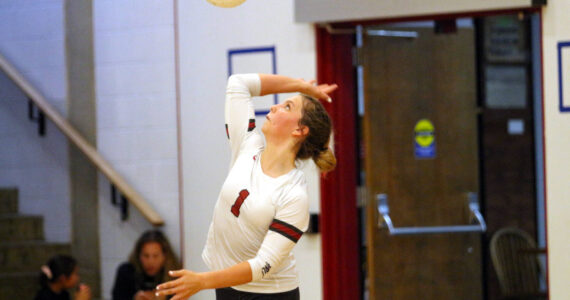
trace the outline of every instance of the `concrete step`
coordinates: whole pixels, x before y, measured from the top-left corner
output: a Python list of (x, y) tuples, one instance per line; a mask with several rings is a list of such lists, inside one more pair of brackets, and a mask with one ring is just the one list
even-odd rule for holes
[(0, 215), (0, 245), (9, 241), (44, 240), (43, 223), (43, 218), (40, 216), (33, 216), (10, 214)]
[(16, 214), (18, 211), (18, 190), (15, 188), (0, 188), (0, 214)]
[(57, 254), (71, 254), (70, 244), (60, 243), (50, 243), (43, 241), (16, 241), (0, 244), (0, 273), (19, 272), (39, 272), (41, 266), (47, 262), (49, 258)]
[(39, 272), (20, 272), (18, 273), (11, 273), (7, 274), (3, 273), (0, 273), (0, 299), (4, 300), (13, 299), (34, 299), (35, 295), (40, 288), (39, 283)]

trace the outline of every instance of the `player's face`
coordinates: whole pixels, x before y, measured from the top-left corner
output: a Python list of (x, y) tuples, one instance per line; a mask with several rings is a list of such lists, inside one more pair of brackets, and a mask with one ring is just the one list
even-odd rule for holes
[(147, 242), (142, 248), (139, 258), (141, 262), (144, 272), (149, 276), (153, 276), (157, 274), (162, 268), (164, 264), (165, 260), (165, 256), (162, 249), (161, 245), (157, 242)]
[(302, 116), (303, 99), (299, 94), (286, 100), (282, 103), (274, 105), (271, 107), (270, 111), (266, 117), (266, 121), (263, 125), (262, 130), (265, 135), (270, 135), (278, 137), (287, 137), (299, 132), (298, 130), (300, 127), (299, 122)]

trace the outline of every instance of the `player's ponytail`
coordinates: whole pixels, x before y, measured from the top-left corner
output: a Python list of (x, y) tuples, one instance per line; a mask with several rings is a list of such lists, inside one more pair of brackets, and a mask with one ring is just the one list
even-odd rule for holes
[(314, 161), (318, 168), (321, 172), (326, 173), (333, 170), (335, 168), (336, 164), (336, 158), (334, 154), (329, 147), (324, 151), (322, 151), (319, 155)]
[(321, 103), (317, 100), (302, 94), (303, 102), (302, 117), (299, 124), (309, 127), (309, 133), (301, 143), (296, 159), (313, 159), (322, 174), (331, 171), (336, 167), (336, 159), (334, 154), (329, 147), (330, 138), (332, 129), (332, 123), (328, 114)]

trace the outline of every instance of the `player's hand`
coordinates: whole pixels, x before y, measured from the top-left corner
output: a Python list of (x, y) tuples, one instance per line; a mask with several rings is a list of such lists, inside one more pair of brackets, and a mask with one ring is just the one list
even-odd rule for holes
[(317, 99), (324, 100), (329, 102), (333, 102), (332, 101), (330, 97), (330, 94), (338, 88), (339, 87), (335, 84), (325, 84), (315, 85), (316, 81), (314, 80), (307, 81), (300, 79), (308, 85), (306, 91), (304, 92), (308, 95)]
[(178, 300), (187, 299), (199, 291), (203, 289), (203, 281), (201, 278), (200, 273), (196, 273), (188, 270), (179, 270), (175, 271), (170, 271), (169, 274), (172, 277), (177, 277), (177, 279), (158, 285), (156, 295), (160, 296), (175, 295), (171, 300)]

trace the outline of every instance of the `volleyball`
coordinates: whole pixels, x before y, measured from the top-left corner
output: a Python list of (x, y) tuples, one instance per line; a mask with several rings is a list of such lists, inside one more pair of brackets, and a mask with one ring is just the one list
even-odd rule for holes
[(229, 8), (237, 6), (241, 4), (247, 0), (206, 0), (210, 3), (216, 6), (220, 7)]

